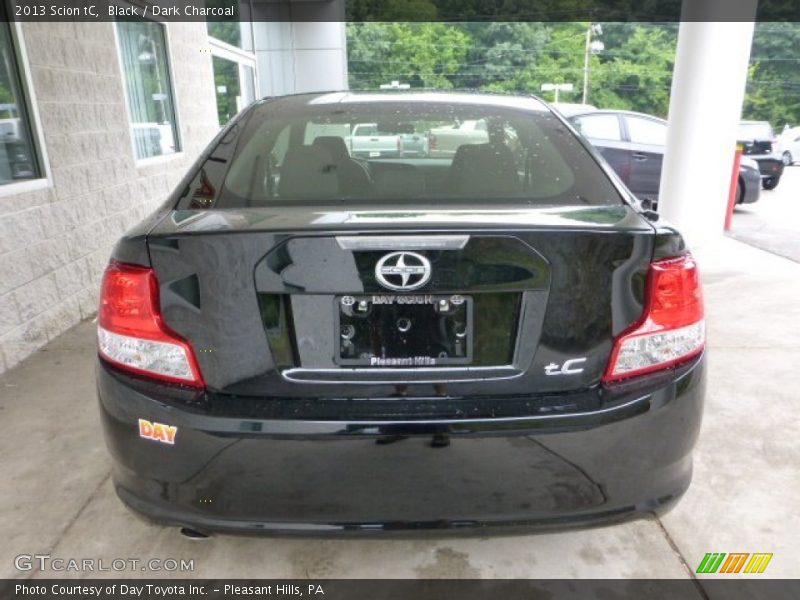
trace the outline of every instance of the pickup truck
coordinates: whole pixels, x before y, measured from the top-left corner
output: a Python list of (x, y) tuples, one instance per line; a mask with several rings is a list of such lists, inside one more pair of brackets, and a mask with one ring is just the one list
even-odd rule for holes
[(459, 146), (467, 144), (480, 144), (489, 142), (486, 120), (465, 120), (449, 126), (435, 128), (431, 129), (428, 135), (429, 143), (429, 157), (453, 157)]
[(402, 140), (400, 135), (380, 132), (376, 123), (362, 123), (354, 126), (352, 135), (347, 137), (345, 141), (350, 151), (351, 156), (358, 158), (397, 157), (401, 156), (402, 146)]
[(350, 151), (351, 156), (359, 158), (394, 157), (415, 156), (426, 156), (428, 152), (428, 139), (427, 135), (415, 133), (387, 133), (380, 131), (378, 124), (374, 123), (355, 124), (352, 135), (347, 137), (345, 141)]
[(763, 121), (741, 121), (736, 141), (744, 146), (743, 154), (757, 162), (760, 170), (763, 188), (767, 190), (772, 190), (777, 186), (784, 171), (784, 162), (779, 143), (769, 122)]

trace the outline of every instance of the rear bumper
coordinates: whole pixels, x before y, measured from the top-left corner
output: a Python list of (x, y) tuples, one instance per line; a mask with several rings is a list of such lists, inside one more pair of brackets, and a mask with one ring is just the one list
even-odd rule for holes
[(781, 157), (777, 157), (770, 155), (748, 155), (748, 157), (754, 160), (758, 163), (761, 176), (762, 179), (773, 178), (779, 178), (782, 176), (784, 169), (784, 165)]
[[(483, 531), (492, 527), (507, 529), (548, 529), (620, 520), (668, 508), (688, 487), (691, 477), (691, 452), (699, 432), (705, 383), (704, 358), (700, 358), (646, 392), (629, 394), (610, 408), (585, 413), (497, 419), (401, 422), (367, 422), (266, 420), (215, 417), (198, 410), (167, 403), (126, 385), (125, 379), (101, 363), (97, 370), (98, 391), (106, 441), (114, 460), (114, 482), (120, 498), (130, 507), (156, 521), (206, 531), (297, 533), (339, 533), (436, 530)], [(138, 419), (177, 427), (173, 445), (140, 437)]]

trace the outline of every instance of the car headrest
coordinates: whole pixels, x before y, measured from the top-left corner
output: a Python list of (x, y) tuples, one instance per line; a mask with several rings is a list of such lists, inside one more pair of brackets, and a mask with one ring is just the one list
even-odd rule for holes
[(419, 197), (425, 193), (425, 179), (421, 171), (412, 165), (402, 164), (385, 163), (378, 166), (372, 171), (372, 178), (374, 191), (377, 196), (391, 198)]
[(325, 198), (337, 195), (339, 190), (339, 180), (336, 167), (332, 160), (329, 152), (323, 147), (313, 146), (300, 146), (292, 148), (287, 152), (281, 169), (278, 190), (279, 196), (293, 198)]
[(324, 148), (328, 151), (335, 162), (341, 162), (350, 158), (350, 156), (343, 138), (336, 136), (320, 136), (314, 139), (313, 144), (315, 146)]
[(462, 195), (468, 196), (483, 195), (492, 195), (500, 197), (517, 195), (521, 190), (521, 182), (516, 168), (512, 151), (504, 144), (483, 143), (461, 145), (454, 156), (450, 172), (451, 185)]

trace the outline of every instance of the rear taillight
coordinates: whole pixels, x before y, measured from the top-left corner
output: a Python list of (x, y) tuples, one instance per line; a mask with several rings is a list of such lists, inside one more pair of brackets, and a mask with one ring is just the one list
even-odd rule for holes
[(703, 350), (705, 339), (704, 312), (701, 283), (696, 263), (690, 254), (680, 257), (660, 260), (651, 264), (647, 277), (643, 315), (635, 324), (620, 334), (615, 341), (608, 367), (603, 377), (605, 383), (648, 373), (675, 365), (696, 355)]
[(189, 343), (172, 331), (163, 321), (160, 310), (157, 278), (154, 271), (149, 268), (112, 261), (106, 269), (102, 286), (98, 318), (98, 347), (101, 357), (121, 368), (139, 374), (165, 381), (203, 388), (204, 382), (193, 351)]

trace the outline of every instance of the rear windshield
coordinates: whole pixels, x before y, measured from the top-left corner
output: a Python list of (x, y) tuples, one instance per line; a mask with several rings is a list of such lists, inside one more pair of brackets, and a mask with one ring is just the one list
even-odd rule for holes
[(621, 204), (621, 196), (580, 141), (549, 111), (525, 111), (485, 105), (395, 102), (315, 104), (311, 102), (278, 100), (258, 106), (215, 150), (179, 203), (179, 208), (239, 208), (302, 203), (324, 204), (457, 202), (506, 203), (549, 206)]
[(763, 122), (756, 123), (742, 123), (739, 127), (739, 138), (743, 140), (772, 140), (774, 136), (773, 130), (769, 123)]

